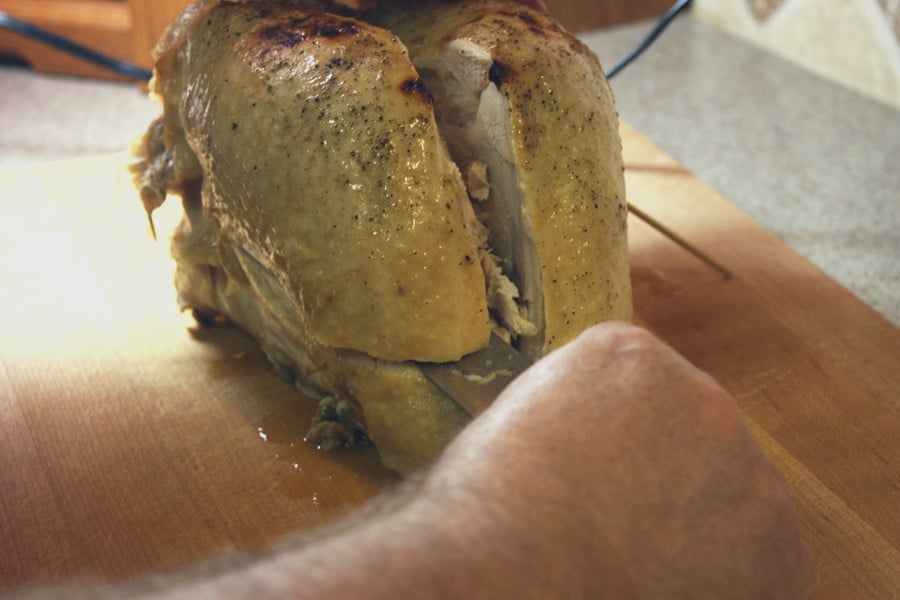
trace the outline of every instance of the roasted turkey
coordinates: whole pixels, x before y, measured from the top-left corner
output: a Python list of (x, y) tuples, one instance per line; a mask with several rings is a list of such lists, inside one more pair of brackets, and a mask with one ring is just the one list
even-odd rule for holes
[(406, 474), (427, 466), (470, 417), (423, 376), (415, 362), (452, 362), (487, 345), (492, 330), (535, 359), (560, 346), (597, 321), (631, 318), (623, 169), (613, 96), (595, 55), (546, 15), (506, 0), (394, 3), (365, 12), (316, 2), (200, 0), (172, 24), (157, 47), (152, 91), (160, 98), (164, 112), (141, 139), (134, 171), (148, 215), (172, 193), (181, 196), (185, 216), (171, 239), (179, 303), (203, 320), (219, 314), (254, 336), (275, 365), (294, 376), (302, 390), (322, 400), (309, 437), (323, 446), (349, 444), (362, 433), (373, 441), (386, 465)]

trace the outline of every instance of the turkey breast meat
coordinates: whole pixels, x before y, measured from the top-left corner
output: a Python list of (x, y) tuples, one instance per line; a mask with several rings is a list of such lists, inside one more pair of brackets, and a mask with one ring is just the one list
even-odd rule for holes
[(535, 359), (561, 345), (595, 322), (632, 316), (621, 152), (611, 91), (593, 54), (545, 15), (504, 0), (398, 4), (367, 13), (315, 2), (202, 0), (185, 11), (159, 42), (151, 90), (160, 97), (164, 113), (145, 133), (134, 169), (145, 208), (151, 214), (171, 192), (181, 196), (185, 214), (172, 239), (179, 302), (201, 315), (223, 315), (253, 335), (276, 365), (293, 375), (304, 390), (324, 399), (311, 436), (324, 445), (351, 443), (358, 430), (372, 439), (387, 466), (406, 473), (427, 466), (469, 418), (422, 375), (413, 361), (450, 362), (486, 346), (493, 329)]

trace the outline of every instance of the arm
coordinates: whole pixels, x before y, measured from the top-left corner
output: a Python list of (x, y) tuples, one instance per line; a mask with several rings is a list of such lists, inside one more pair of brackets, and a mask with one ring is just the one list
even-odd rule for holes
[(440, 461), (418, 486), (378, 514), (334, 532), (316, 543), (282, 550), (242, 567), (198, 580), (170, 591), (180, 597), (365, 597), (369, 598), (510, 597), (743, 597), (802, 598), (810, 595), (816, 580), (812, 557), (800, 537), (797, 520), (777, 477), (743, 425), (734, 401), (714, 382), (643, 330), (618, 323), (592, 328), (573, 343), (540, 362), (520, 378), (448, 448)]

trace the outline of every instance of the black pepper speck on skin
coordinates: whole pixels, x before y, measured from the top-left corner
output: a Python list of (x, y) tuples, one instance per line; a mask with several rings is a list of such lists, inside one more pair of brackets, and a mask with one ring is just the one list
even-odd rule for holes
[[(438, 54), (457, 39), (480, 47), (493, 58), (484, 75), (507, 101), (518, 173), (530, 197), (531, 224), (541, 230), (532, 234), (536, 240), (544, 281), (556, 280), (556, 286), (544, 286), (548, 322), (569, 323), (548, 333), (544, 348), (562, 343), (571, 332), (578, 331), (595, 315), (605, 314), (609, 318), (629, 318), (629, 302), (605, 302), (603, 291), (607, 278), (623, 284), (612, 296), (625, 299), (629, 296), (624, 215), (615, 208), (617, 203), (603, 200), (624, 191), (618, 124), (611, 92), (596, 58), (584, 45), (543, 14), (506, 2), (491, 0), (463, 0), (450, 4), (424, 2), (420, 11), (429, 13), (427, 19), (416, 17), (413, 11), (381, 11), (373, 17), (382, 25), (394, 30), (407, 44), (412, 58), (428, 67), (419, 69), (429, 88), (433, 90), (438, 114), (458, 115), (443, 104), (454, 101), (452, 95), (442, 95), (441, 81), (432, 82), (441, 72)], [(560, 298), (578, 297), (564, 304), (586, 308), (576, 317), (560, 307)], [(541, 297), (530, 299), (539, 304)]]
[[(215, 3), (182, 55), (189, 63), (178, 73), (202, 72), (181, 98), (186, 134), (208, 177), (204, 199), (208, 214), (219, 221), (220, 230), (281, 270), (292, 264), (290, 279), (285, 284), (301, 305), (320, 342), (352, 348), (387, 359), (401, 359), (415, 347), (441, 361), (440, 346), (404, 340), (430, 328), (402, 328), (390, 323), (398, 315), (419, 320), (447, 319), (447, 306), (439, 299), (472, 288), (451, 310), (467, 322), (458, 327), (469, 336), (489, 327), (483, 304), (484, 285), (480, 267), (471, 257), (477, 252), (476, 239), (464, 234), (463, 213), (454, 194), (466, 199), (463, 181), (448, 186), (448, 178), (459, 176), (436, 132), (432, 93), (408, 61), (405, 50), (394, 36), (343, 16), (301, 11), (286, 4), (265, 3), (265, 16), (256, 3)], [(445, 272), (440, 281), (419, 282), (419, 275), (459, 261), (463, 265)], [(399, 272), (399, 294), (387, 294), (384, 272)], [(359, 271), (373, 274), (364, 280), (338, 275)], [(225, 30), (237, 35), (235, 42), (220, 43)], [(370, 273), (362, 264), (370, 262), (382, 265)], [(352, 313), (364, 308), (366, 319), (353, 318)], [(427, 247), (435, 249), (426, 253), (411, 250)], [(394, 344), (392, 348), (375, 347), (382, 343)], [(356, 326), (370, 333), (351, 332)]]

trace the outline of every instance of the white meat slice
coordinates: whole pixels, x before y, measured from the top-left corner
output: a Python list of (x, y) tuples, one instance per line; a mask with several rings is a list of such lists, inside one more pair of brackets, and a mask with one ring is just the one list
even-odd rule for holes
[(490, 247), (521, 295), (516, 301), (522, 320), (535, 326), (535, 335), (522, 335), (519, 347), (536, 358), (572, 339), (591, 324), (604, 320), (632, 318), (631, 293), (627, 257), (626, 208), (621, 147), (612, 93), (594, 54), (544, 14), (501, 0), (465, 0), (446, 3), (396, 3), (374, 10), (368, 19), (394, 32), (406, 43), (412, 60), (435, 99), (439, 127), (455, 161), (465, 173), (474, 160), (486, 163), (491, 193), (479, 210), (490, 233)]

